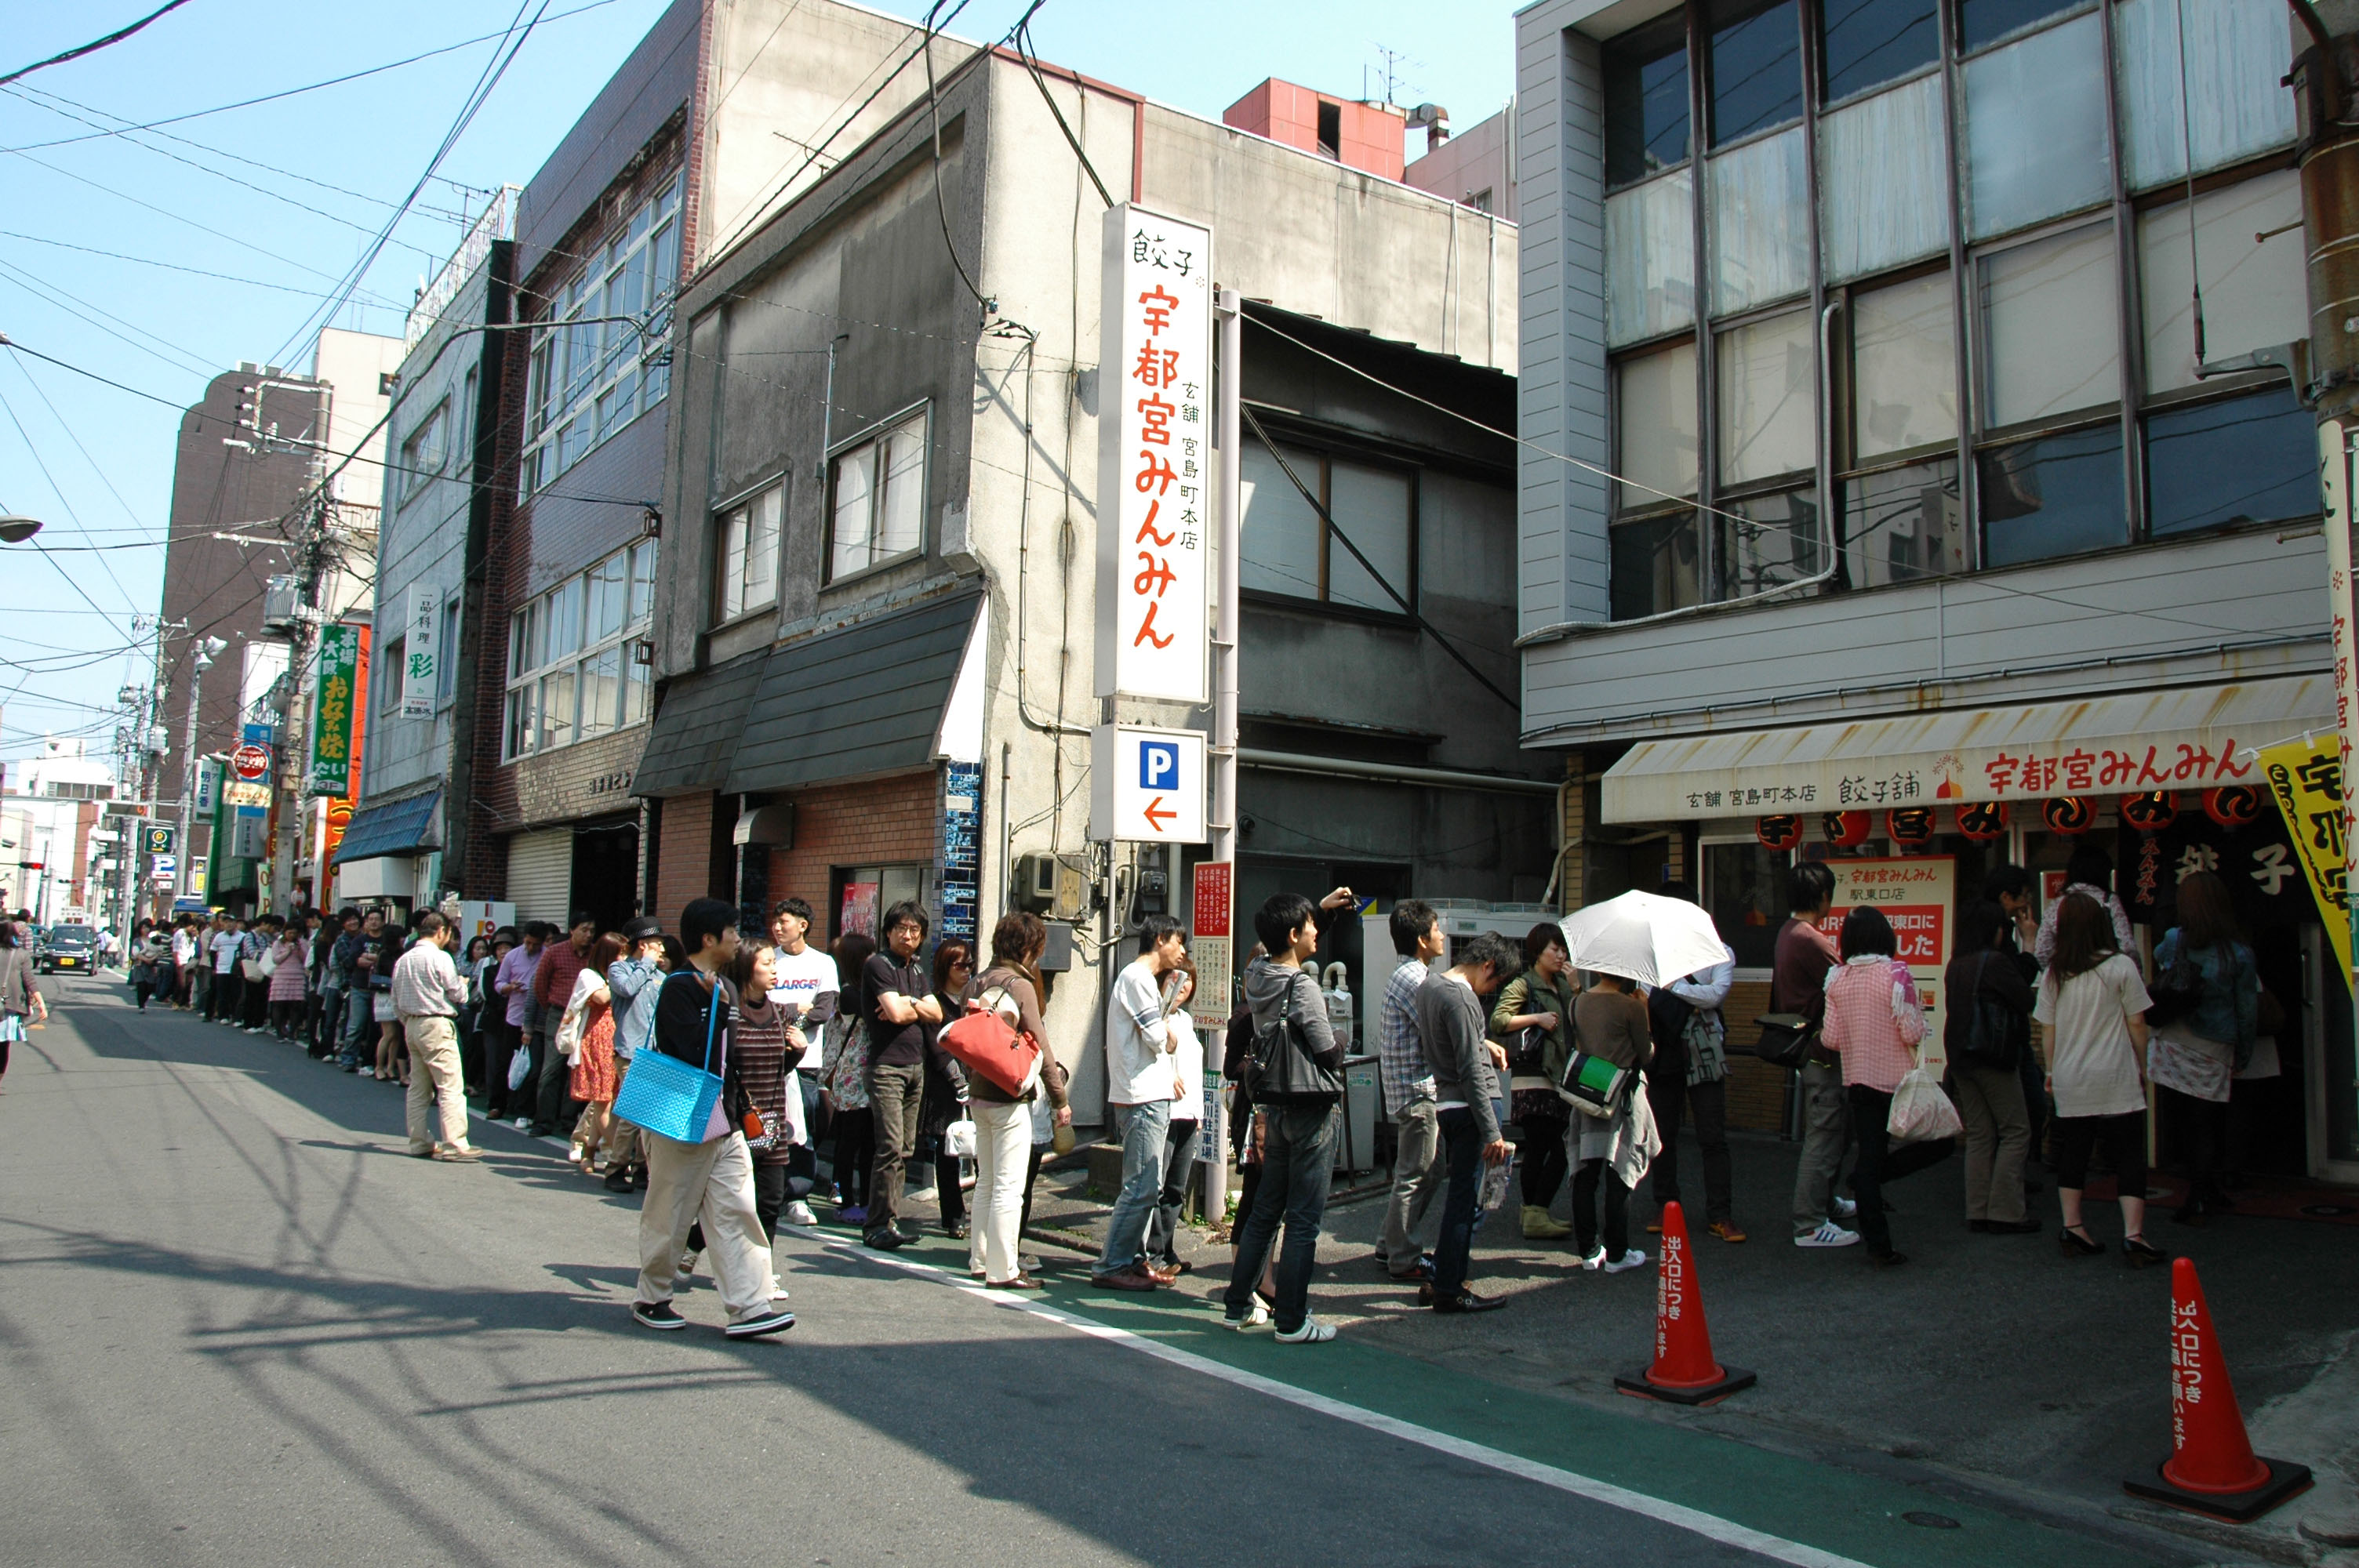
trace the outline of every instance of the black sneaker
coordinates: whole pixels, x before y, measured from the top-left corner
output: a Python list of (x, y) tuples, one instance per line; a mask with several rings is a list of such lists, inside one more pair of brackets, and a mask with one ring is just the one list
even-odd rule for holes
[(603, 1187), (610, 1192), (619, 1194), (629, 1194), (634, 1187), (628, 1168), (618, 1166), (609, 1171), (603, 1179)]
[(633, 1317), (645, 1327), (660, 1330), (679, 1330), (687, 1327), (687, 1320), (668, 1302), (656, 1303), (636, 1303), (632, 1310)]
[(1505, 1298), (1484, 1296), (1462, 1287), (1456, 1294), (1448, 1296), (1436, 1295), (1431, 1303), (1431, 1310), (1441, 1314), (1473, 1314), (1497, 1310), (1506, 1304)]
[(777, 1310), (762, 1312), (754, 1316), (731, 1322), (724, 1328), (725, 1336), (734, 1339), (760, 1337), (780, 1333), (795, 1326), (796, 1315), (790, 1311)]
[(889, 1227), (882, 1227), (866, 1232), (864, 1238), (865, 1245), (872, 1249), (889, 1251), (897, 1249), (908, 1244), (908, 1238), (897, 1229)]

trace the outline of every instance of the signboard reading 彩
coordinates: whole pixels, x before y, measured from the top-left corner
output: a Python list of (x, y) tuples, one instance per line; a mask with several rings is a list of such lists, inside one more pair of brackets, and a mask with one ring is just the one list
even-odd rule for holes
[(429, 718), (434, 711), (438, 685), (440, 593), (435, 588), (414, 585), (408, 589), (408, 610), (404, 648), (400, 712), (404, 718)]
[(1919, 1049), (1919, 1061), (1939, 1077), (1947, 1064), (1943, 1040), (1943, 975), (1951, 953), (1955, 860), (1945, 856), (1862, 859), (1831, 858), (1824, 862), (1834, 876), (1833, 905), (1821, 928), (1838, 936), (1844, 917), (1854, 907), (1866, 905), (1880, 909), (1894, 928), (1897, 957), (1908, 965), (1927, 1011), (1928, 1033)]
[(1212, 237), (1209, 231), (1125, 203), (1104, 215), (1101, 340), (1096, 694), (1203, 703), (1208, 700), (1208, 571), (1214, 501), (1210, 408), (1212, 370)]

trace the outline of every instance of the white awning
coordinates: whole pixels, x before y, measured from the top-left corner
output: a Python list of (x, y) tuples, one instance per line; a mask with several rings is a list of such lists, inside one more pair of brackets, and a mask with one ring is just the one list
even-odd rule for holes
[(2249, 750), (2335, 728), (2332, 676), (2322, 674), (2015, 708), (1951, 710), (1863, 721), (1640, 742), (1603, 777), (1602, 817), (1606, 823), (1644, 823), (1997, 800), (2040, 800), (2063, 795), (2107, 795), (2260, 782)]

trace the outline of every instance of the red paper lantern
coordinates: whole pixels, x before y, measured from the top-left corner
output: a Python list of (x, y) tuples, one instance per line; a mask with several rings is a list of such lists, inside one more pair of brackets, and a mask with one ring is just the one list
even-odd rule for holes
[(2201, 797), (2206, 815), (2216, 824), (2226, 828), (2239, 828), (2250, 826), (2257, 820), (2260, 812), (2261, 794), (2255, 786), (2219, 786), (2206, 790)]
[(1802, 819), (1798, 814), (1786, 814), (1762, 816), (1756, 819), (1756, 838), (1763, 847), (1777, 851), (1791, 850), (1801, 843), (1803, 836)]
[(2096, 810), (2093, 802), (2085, 796), (2065, 796), (2049, 799), (2042, 805), (2042, 819), (2050, 830), (2060, 835), (2076, 835), (2087, 831), (2095, 822)]
[(1922, 806), (1893, 808), (1886, 815), (1886, 835), (1897, 846), (1916, 847), (1929, 842), (1935, 834), (1936, 817), (1932, 808)]
[(1840, 847), (1852, 847), (1864, 843), (1871, 832), (1872, 819), (1868, 812), (1857, 810), (1823, 814), (1822, 824), (1825, 836), (1831, 844)]
[(1992, 840), (2001, 836), (2006, 829), (2008, 818), (2005, 803), (1984, 802), (1959, 806), (1956, 811), (1957, 827), (1961, 835), (1971, 840), (1981, 842)]
[(2177, 813), (2175, 796), (2169, 791), (2153, 791), (2124, 797), (2119, 808), (2121, 820), (2141, 832), (2159, 832), (2174, 822)]

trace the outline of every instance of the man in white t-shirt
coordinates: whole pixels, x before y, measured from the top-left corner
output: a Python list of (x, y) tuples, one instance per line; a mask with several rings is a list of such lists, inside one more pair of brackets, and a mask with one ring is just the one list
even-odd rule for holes
[(208, 1018), (234, 1024), (238, 1007), (242, 1000), (238, 963), (245, 938), (242, 921), (234, 915), (223, 914), (220, 925), (208, 941), (212, 970), (212, 989), (209, 999)]
[(193, 975), (196, 969), (199, 947), (194, 920), (184, 917), (171, 931), (170, 948), (174, 969), (173, 1004), (179, 1010), (190, 1008)]
[[(788, 1047), (808, 1054), (820, 1029), (837, 1016), (840, 1007), (840, 976), (832, 956), (806, 941), (813, 913), (807, 901), (789, 897), (773, 905), (768, 930), (777, 948), (775, 969), (777, 982), (769, 993), (772, 1003), (787, 1007)], [(786, 1101), (792, 1141), (788, 1163), (789, 1201), (783, 1214), (788, 1224), (811, 1225), (817, 1223), (804, 1197), (816, 1183), (816, 1145), (818, 1141), (812, 1123), (818, 1098), (814, 1080), (804, 1079), (798, 1067), (787, 1073)]]

